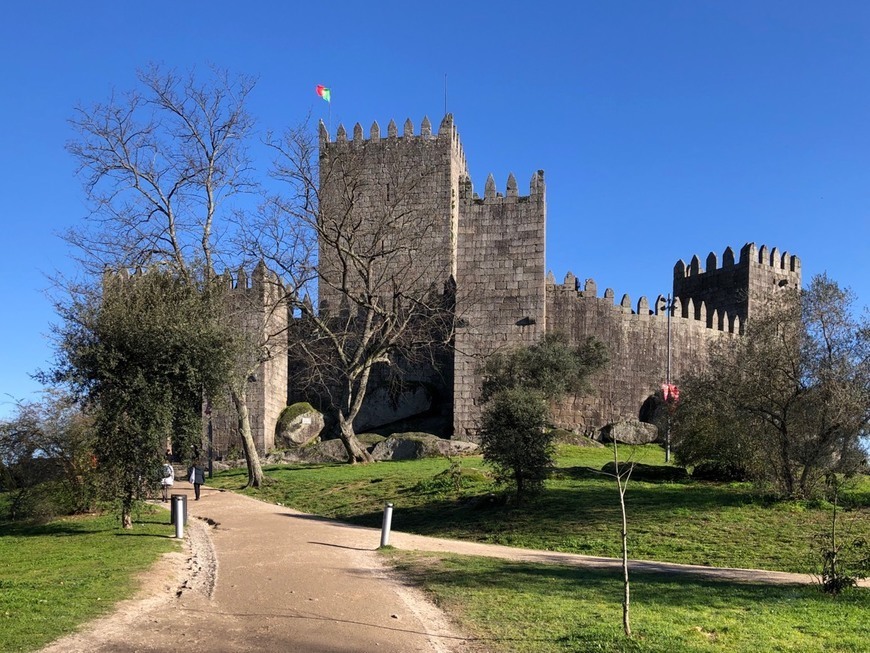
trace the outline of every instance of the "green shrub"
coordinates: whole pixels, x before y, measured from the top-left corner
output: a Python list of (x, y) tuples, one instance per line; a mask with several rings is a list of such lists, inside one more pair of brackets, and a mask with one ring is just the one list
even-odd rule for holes
[(512, 486), (515, 490), (517, 502), (521, 502), (524, 495), (537, 492), (541, 489), (553, 466), (555, 451), (552, 433), (545, 430), (547, 415), (547, 405), (539, 394), (522, 388), (511, 388), (497, 392), (488, 402), (484, 410), (481, 434), (481, 447), (484, 458), (494, 468), (496, 480), (500, 483)]

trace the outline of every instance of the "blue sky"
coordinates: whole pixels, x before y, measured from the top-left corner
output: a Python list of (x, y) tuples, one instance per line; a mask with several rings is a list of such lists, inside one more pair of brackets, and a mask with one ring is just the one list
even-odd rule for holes
[(50, 360), (49, 326), (53, 319), (46, 274), (71, 269), (66, 245), (54, 235), (79, 222), (86, 213), (81, 186), (63, 144), (73, 136), (67, 122), (77, 104), (89, 105), (134, 85), (136, 70), (153, 61), (182, 70), (213, 64), (260, 77), (250, 105), (260, 131), (298, 124), (309, 113), (324, 117), (326, 105), (313, 94), (317, 82), (333, 88), (332, 125), (411, 120), (418, 126), (425, 114), (437, 125), (444, 111), (444, 75), (448, 75), (448, 109), (455, 115), (477, 191), (492, 172), (500, 189), (513, 171), (523, 193), (534, 170), (545, 169), (548, 195), (547, 264), (560, 280), (568, 270), (633, 298), (669, 292), (674, 262), (752, 241), (800, 255), (805, 280), (822, 270), (857, 293), (860, 306), (870, 304), (870, 3), (859, 1), (742, 0), (400, 3), (168, 1), (126, 2), (8, 0), (0, 11), (0, 117), (5, 141), (0, 151), (2, 318), (0, 322), (0, 416), (8, 412), (12, 398), (31, 397), (39, 385), (28, 376)]

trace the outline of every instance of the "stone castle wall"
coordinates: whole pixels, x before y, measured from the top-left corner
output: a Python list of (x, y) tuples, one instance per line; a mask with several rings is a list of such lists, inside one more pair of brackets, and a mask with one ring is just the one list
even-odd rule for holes
[(747, 317), (770, 300), (773, 295), (788, 287), (801, 287), (800, 260), (796, 257), (749, 243), (741, 249), (741, 257), (737, 262), (730, 247), (723, 252), (721, 267), (715, 253), (708, 254), (706, 271), (701, 267), (699, 258), (695, 255), (688, 266), (678, 260), (674, 273), (674, 303), (669, 326), (665, 298), (659, 295), (652, 306), (644, 296), (634, 306), (626, 294), (617, 305), (613, 290), (606, 289), (602, 298), (597, 297), (597, 285), (588, 278), (581, 289), (577, 279), (570, 272), (560, 286), (550, 276), (547, 291), (547, 331), (564, 333), (578, 345), (588, 336), (593, 336), (605, 343), (610, 353), (610, 364), (594, 376), (592, 392), (583, 396), (571, 397), (553, 406), (554, 419), (561, 427), (585, 431), (623, 419), (638, 419), (643, 402), (668, 378), (668, 349), (670, 343), (670, 381), (678, 384), (685, 376), (702, 370), (713, 341), (741, 335)]
[[(546, 332), (563, 332), (577, 345), (594, 335), (608, 347), (611, 363), (593, 379), (593, 392), (554, 404), (554, 418), (561, 427), (583, 431), (625, 418), (638, 418), (643, 403), (667, 378), (669, 342), (672, 382), (704, 367), (711, 343), (739, 336), (747, 319), (782, 288), (800, 286), (800, 259), (749, 243), (741, 249), (739, 262), (730, 247), (720, 257), (710, 253), (704, 270), (697, 255), (687, 265), (679, 260), (674, 269), (674, 308), (669, 321), (661, 295), (652, 305), (643, 297), (634, 306), (627, 295), (617, 304), (610, 288), (599, 298), (595, 281), (587, 280), (581, 286), (570, 272), (561, 285), (545, 274), (546, 199), (543, 172), (533, 174), (528, 195), (521, 196), (512, 174), (502, 195), (490, 175), (482, 199), (473, 192), (464, 153), (451, 115), (447, 115), (435, 134), (426, 118), (415, 136), (413, 123), (406, 121), (401, 136), (392, 120), (384, 137), (374, 122), (366, 139), (358, 123), (351, 139), (340, 125), (334, 142), (320, 124), (320, 207), (322, 219), (335, 222), (335, 238), (357, 237), (356, 246), (394, 246), (403, 252), (379, 271), (385, 280), (398, 273), (418, 281), (421, 287), (440, 288), (455, 281), (457, 327), (454, 352), (446, 352), (435, 367), (407, 370), (408, 379), (433, 388), (447, 406), (452, 392), (454, 438), (476, 439), (480, 416), (481, 364), (491, 352), (534, 343)], [(275, 421), (287, 398), (286, 355), (283, 367), (276, 357), (262, 367), (251, 384), (252, 423), (256, 423), (257, 447), (271, 448)], [(341, 306), (340, 265), (328, 244), (320, 242), (320, 308)], [(385, 388), (374, 387), (367, 415), (406, 415), (414, 406), (387, 405)], [(254, 310), (249, 328), (267, 328), (273, 318)], [(239, 281), (236, 290), (247, 288)]]
[[(586, 280), (582, 290), (577, 288), (577, 280), (569, 272), (563, 284), (547, 284), (547, 331), (565, 333), (573, 344), (580, 344), (591, 335), (605, 344), (609, 355), (609, 364), (591, 378), (591, 393), (569, 397), (552, 406), (554, 421), (560, 427), (587, 432), (606, 424), (626, 419), (638, 419), (641, 407), (645, 401), (667, 378), (669, 330), (664, 298), (659, 298), (652, 307), (644, 296), (634, 306), (627, 294), (616, 304), (613, 290), (606, 288), (603, 297), (598, 297), (595, 281)], [(729, 321), (723, 327), (710, 328), (704, 320), (688, 317), (677, 302), (670, 324), (671, 381), (678, 383), (684, 374), (699, 371), (704, 364), (709, 345), (714, 339), (733, 337), (735, 327), (739, 331), (739, 322)]]
[(505, 196), (497, 193), (495, 182), (490, 175), (482, 199), (475, 196), (470, 179), (466, 177), (460, 188), (459, 207), (459, 238), (457, 280), (457, 312), (459, 323), (455, 338), (454, 379), (454, 437), (475, 439), (479, 420), (481, 383), (479, 369), (486, 356), (499, 349), (533, 344), (543, 335), (546, 319), (545, 268), (545, 188), (543, 172), (539, 171), (531, 178), (529, 196), (519, 196), (515, 177), (508, 178)]

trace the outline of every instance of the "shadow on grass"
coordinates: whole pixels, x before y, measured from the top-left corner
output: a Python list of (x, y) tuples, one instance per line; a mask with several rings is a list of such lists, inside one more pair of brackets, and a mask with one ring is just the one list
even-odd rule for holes
[[(598, 476), (569, 487), (550, 487), (537, 496), (529, 497), (519, 506), (494, 499), (489, 492), (464, 493), (458, 496), (441, 496), (410, 506), (396, 502), (393, 518), (393, 528), (429, 535), (462, 533), (466, 536), (484, 537), (497, 532), (518, 531), (561, 532), (571, 523), (580, 521), (588, 527), (611, 527), (620, 518), (616, 488), (609, 483), (601, 483)], [(657, 524), (665, 522), (670, 515), (688, 512), (699, 514), (754, 503), (755, 499), (743, 491), (722, 492), (719, 488), (687, 484), (635, 483), (629, 487), (626, 499), (629, 510), (635, 514), (636, 525), (643, 523)], [(380, 526), (381, 511), (342, 516), (343, 521), (366, 526)]]
[[(620, 596), (622, 589), (621, 569), (607, 570), (485, 560), (446, 556), (436, 568), (425, 563), (419, 566), (400, 563), (401, 569), (417, 582), (429, 585), (435, 584), (463, 588), (470, 591), (490, 588), (515, 589), (545, 597), (568, 598), (573, 595), (588, 597), (598, 594), (609, 599)], [(793, 602), (798, 599), (829, 606), (832, 600), (813, 585), (774, 585), (757, 582), (742, 582), (695, 578), (664, 573), (631, 572), (632, 600), (653, 610), (701, 606), (737, 609), (773, 603)], [(840, 597), (848, 603), (870, 609), (870, 591), (855, 590)]]
[[(98, 533), (113, 533), (118, 536), (125, 536), (134, 535), (163, 538), (167, 535), (136, 532), (136, 529), (126, 530), (121, 529), (119, 520), (116, 516), (109, 514), (101, 515), (84, 515), (62, 518), (46, 523), (29, 521), (13, 522), (5, 521), (0, 523), (0, 537), (27, 537), (92, 535)], [(134, 522), (138, 525), (167, 526), (167, 522), (159, 518), (159, 514), (135, 517)]]

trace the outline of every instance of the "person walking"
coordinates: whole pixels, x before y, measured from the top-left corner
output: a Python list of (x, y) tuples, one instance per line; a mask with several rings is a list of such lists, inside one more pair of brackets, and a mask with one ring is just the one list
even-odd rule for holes
[(162, 469), (161, 488), (162, 486), (162, 501), (165, 502), (168, 500), (169, 489), (174, 485), (174, 468), (168, 461), (163, 464)]
[(189, 481), (193, 484), (195, 493), (195, 500), (200, 500), (201, 487), (205, 480), (205, 471), (201, 464), (195, 461), (189, 469), (188, 474)]

